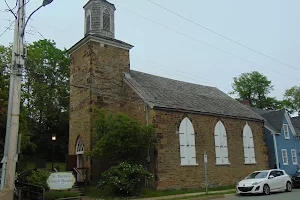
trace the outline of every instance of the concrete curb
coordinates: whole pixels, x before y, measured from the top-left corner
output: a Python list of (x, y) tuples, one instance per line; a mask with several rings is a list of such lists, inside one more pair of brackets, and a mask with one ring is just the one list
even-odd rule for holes
[[(191, 198), (194, 196), (203, 195), (205, 194), (205, 192), (197, 193), (189, 193), (176, 195), (164, 196), (149, 198), (140, 198), (136, 200), (159, 200), (170, 199), (184, 197), (191, 197), (190, 200), (194, 200), (199, 199), (203, 200), (204, 199), (212, 199), (221, 198), (225, 198), (225, 196), (223, 193), (222, 195), (218, 195), (219, 193), (234, 192), (235, 190), (236, 189), (232, 189), (230, 190), (214, 191), (207, 193), (212, 195), (213, 196), (207, 196)], [(213, 195), (214, 193), (216, 195)], [(230, 195), (232, 194), (227, 194)]]

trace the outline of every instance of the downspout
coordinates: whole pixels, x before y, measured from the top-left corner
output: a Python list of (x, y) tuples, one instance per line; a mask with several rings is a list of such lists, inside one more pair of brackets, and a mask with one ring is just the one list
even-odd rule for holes
[[(146, 116), (146, 125), (148, 128), (149, 124), (149, 116), (148, 107), (146, 104), (145, 108)], [(148, 162), (150, 162), (150, 151), (148, 147), (147, 163)]]
[(275, 152), (276, 164), (278, 170), (279, 168), (278, 153), (277, 149), (277, 145), (275, 133), (270, 133), (273, 135), (273, 139)]
[[(149, 106), (145, 105), (146, 122), (146, 125), (148, 128), (149, 124), (149, 118), (148, 107)], [(147, 160), (146, 158), (147, 162), (147, 163), (145, 167), (148, 172), (148, 166), (147, 166), (150, 161), (150, 151), (148, 147), (147, 152)], [(147, 179), (145, 179), (145, 185), (147, 188), (148, 184), (149, 184)]]

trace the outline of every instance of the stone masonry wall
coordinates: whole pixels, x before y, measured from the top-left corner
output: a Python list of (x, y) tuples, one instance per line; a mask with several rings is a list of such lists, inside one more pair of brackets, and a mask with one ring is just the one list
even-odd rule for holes
[[(90, 76), (90, 61), (92, 53), (90, 44), (86, 44), (79, 49), (71, 55), (70, 72), (70, 120), (69, 124), (70, 128), (69, 137), (69, 155), (76, 155), (76, 143), (79, 136), (81, 137), (84, 143), (85, 152), (90, 150), (91, 137), (90, 139), (90, 107), (91, 109), (90, 100)], [(89, 167), (89, 161), (85, 157), (85, 167)]]
[[(208, 156), (208, 182), (211, 187), (216, 187), (222, 185), (234, 185), (239, 180), (255, 170), (268, 169), (267, 156), (267, 152), (264, 140), (264, 132), (263, 123), (257, 122), (247, 121), (253, 132), (256, 160), (257, 164), (251, 165), (244, 165), (243, 141), (242, 132), (246, 121), (237, 119), (223, 118), (218, 117), (193, 114), (186, 114), (192, 121), (196, 135), (195, 134), (196, 154), (198, 166), (180, 166), (180, 156), (179, 137), (178, 132), (181, 121), (186, 115), (185, 113), (155, 110), (155, 115), (153, 124), (155, 124), (158, 141), (157, 148), (158, 152), (157, 163), (158, 176), (157, 189), (182, 188), (194, 188), (205, 187), (204, 165), (203, 152), (206, 151)], [(227, 132), (229, 161), (231, 165), (216, 165), (215, 154), (214, 131), (215, 125), (220, 120), (223, 122)]]

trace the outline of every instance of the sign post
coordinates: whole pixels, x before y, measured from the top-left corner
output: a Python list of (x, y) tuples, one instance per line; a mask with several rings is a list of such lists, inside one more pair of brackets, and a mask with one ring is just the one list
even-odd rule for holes
[(206, 192), (207, 195), (208, 191), (208, 184), (207, 169), (207, 160), (208, 162), (207, 158), (207, 154), (205, 150), (204, 152), (204, 160), (205, 174), (205, 178)]

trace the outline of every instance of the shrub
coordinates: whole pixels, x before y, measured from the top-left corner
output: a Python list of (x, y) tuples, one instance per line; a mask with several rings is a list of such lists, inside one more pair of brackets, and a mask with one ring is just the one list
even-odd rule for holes
[(48, 200), (55, 200), (60, 198), (75, 197), (79, 196), (81, 195), (77, 192), (71, 191), (73, 192), (65, 191), (49, 191), (45, 193), (45, 199)]
[(43, 170), (39, 169), (35, 171), (32, 171), (32, 174), (26, 178), (26, 179), (30, 184), (37, 185), (41, 186), (45, 188), (45, 190), (48, 190), (49, 188), (47, 182), (48, 177), (49, 179), (50, 173), (50, 172)]
[(98, 187), (102, 188), (107, 187), (111, 187), (115, 192), (127, 195), (133, 195), (139, 193), (139, 185), (143, 178), (149, 179), (153, 178), (152, 174), (147, 171), (140, 165), (135, 164), (133, 165), (130, 164), (125, 162), (123, 162), (118, 165), (112, 167), (108, 170), (102, 173), (103, 179), (103, 180), (98, 183)]

